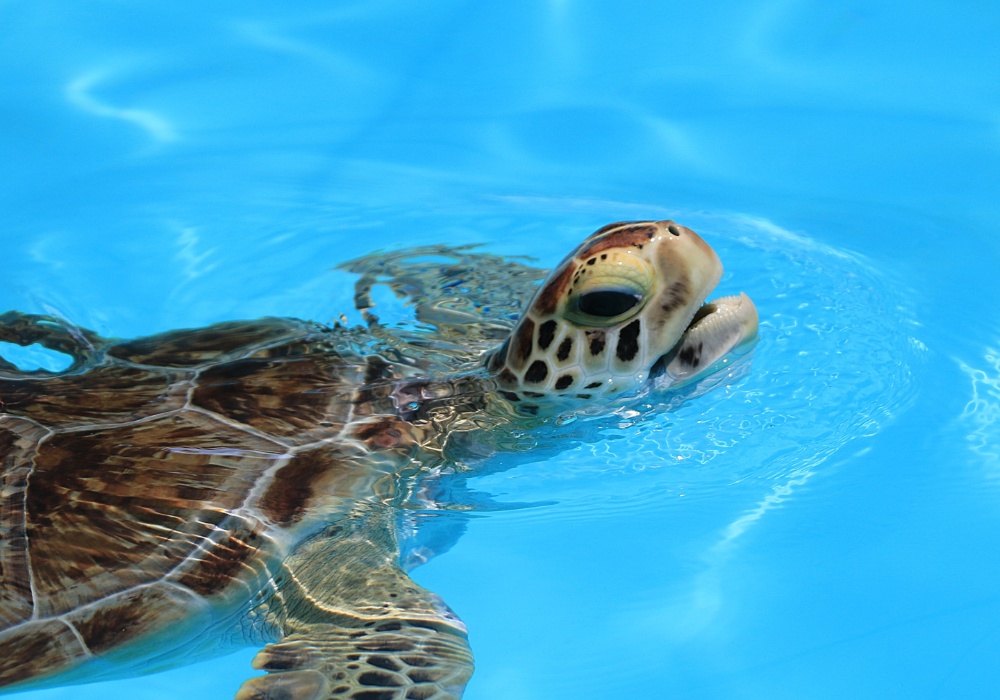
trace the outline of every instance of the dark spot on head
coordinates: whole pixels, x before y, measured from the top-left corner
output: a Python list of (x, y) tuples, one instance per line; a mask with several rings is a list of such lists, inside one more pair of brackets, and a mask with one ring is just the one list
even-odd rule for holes
[(513, 402), (520, 402), (520, 397), (516, 393), (507, 391), (500, 391), (500, 394), (506, 399)]
[(675, 236), (681, 236), (681, 231), (677, 224), (670, 222), (667, 226), (668, 232)]
[(666, 291), (663, 296), (664, 300), (660, 307), (667, 315), (687, 304), (689, 297), (689, 290), (686, 277), (674, 282)]
[(593, 257), (589, 259), (586, 264), (589, 265), (594, 265), (596, 261), (596, 258)]
[(568, 357), (571, 350), (573, 342), (571, 338), (567, 337), (561, 343), (557, 351), (557, 359), (564, 362)]
[(545, 396), (545, 394), (540, 392), (529, 391), (525, 391), (524, 396), (528, 398), (541, 398)]
[(548, 372), (547, 364), (541, 360), (536, 360), (530, 366), (524, 376), (525, 381), (531, 383), (540, 383), (546, 379)]
[(547, 349), (553, 341), (557, 324), (555, 320), (548, 320), (539, 327), (539, 336), (538, 340), (539, 348), (543, 350)]
[(586, 333), (589, 343), (589, 350), (591, 355), (594, 356), (600, 355), (603, 351), (605, 347), (605, 331), (595, 330), (593, 331), (587, 331)]
[(616, 355), (618, 359), (624, 362), (628, 362), (634, 359), (638, 352), (639, 347), (638, 343), (638, 339), (641, 327), (640, 320), (636, 319), (621, 329), (616, 350)]
[(572, 384), (574, 380), (573, 375), (563, 375), (558, 378), (555, 384), (555, 388), (558, 390), (562, 390), (568, 388)]
[(576, 394), (576, 398), (583, 399), (588, 399), (592, 398), (592, 394), (582, 393), (578, 393), (580, 394)]
[(602, 382), (598, 381), (589, 384), (584, 388), (589, 389), (593, 389), (598, 388), (602, 386)]
[(538, 295), (535, 302), (535, 308), (539, 314), (547, 316), (552, 314), (556, 309), (559, 300), (563, 295), (571, 280), (573, 275), (573, 268), (570, 264), (566, 264), (556, 275), (549, 280), (541, 290)]
[(521, 404), (518, 408), (520, 412), (530, 415), (537, 415), (539, 409), (537, 405), (531, 404)]
[(606, 254), (601, 254), (600, 259), (602, 260), (606, 260), (607, 258), (607, 254), (605, 253)]

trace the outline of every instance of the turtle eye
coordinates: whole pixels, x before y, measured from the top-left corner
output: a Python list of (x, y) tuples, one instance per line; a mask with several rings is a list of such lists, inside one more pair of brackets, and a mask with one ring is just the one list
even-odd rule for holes
[(656, 288), (656, 274), (651, 264), (628, 251), (610, 250), (601, 253), (600, 259), (593, 257), (579, 267), (574, 278), (565, 311), (567, 320), (580, 326), (607, 327), (617, 324), (639, 313)]
[(601, 290), (585, 293), (578, 298), (578, 310), (586, 315), (602, 318), (611, 318), (619, 316), (634, 308), (641, 300), (641, 296), (634, 293), (617, 290)]

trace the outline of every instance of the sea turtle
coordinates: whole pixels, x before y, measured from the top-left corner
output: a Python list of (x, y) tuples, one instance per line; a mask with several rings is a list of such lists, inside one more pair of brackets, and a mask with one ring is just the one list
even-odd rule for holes
[[(534, 268), (457, 248), (430, 248), (363, 259), (345, 267), (361, 276), (355, 300), (368, 326), (329, 326), (278, 318), (226, 323), (127, 341), (109, 340), (56, 319), (11, 312), (0, 316), (0, 340), (25, 345), (36, 343), (73, 356), (65, 372), (26, 372), (0, 359), (0, 686), (73, 683), (156, 670), (218, 652), (227, 644), (260, 644), (253, 667), (268, 672), (243, 683), (238, 699), (357, 699), (460, 698), (473, 669), (464, 625), (442, 601), (410, 580), (399, 560), (400, 509), (419, 501), (418, 486), (481, 437), (542, 421), (556, 413), (607, 405), (658, 377), (662, 385), (703, 377), (726, 353), (745, 351), (756, 337), (757, 312), (745, 294), (702, 304), (721, 277), (721, 263), (697, 234), (670, 221), (615, 223), (592, 234), (539, 286)], [(381, 282), (412, 301), (418, 320), (409, 327), (384, 327), (372, 312), (370, 289)], [(519, 321), (513, 307), (535, 292)]]

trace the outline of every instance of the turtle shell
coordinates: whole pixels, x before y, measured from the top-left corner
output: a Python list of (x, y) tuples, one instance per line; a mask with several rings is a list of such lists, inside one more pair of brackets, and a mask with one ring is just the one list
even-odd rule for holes
[(394, 372), (385, 361), (346, 357), (332, 350), (335, 330), (297, 321), (268, 319), (170, 333), (106, 346), (87, 366), (65, 375), (0, 375), (0, 497), (0, 649), (19, 662), (4, 664), (0, 684), (38, 675), (39, 666), (56, 669), (85, 654), (96, 654), (175, 625), (199, 612), (219, 619), (219, 611), (244, 606), (263, 587), (309, 517), (344, 506), (369, 491), (380, 471), (366, 460), (365, 437), (392, 441), (388, 426), (347, 436), (346, 426), (395, 412), (390, 395), (372, 388)]

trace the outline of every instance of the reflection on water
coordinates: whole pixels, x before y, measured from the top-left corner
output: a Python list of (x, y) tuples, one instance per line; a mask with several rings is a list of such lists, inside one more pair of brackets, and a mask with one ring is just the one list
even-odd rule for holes
[(66, 96), (71, 104), (92, 115), (125, 121), (141, 128), (155, 141), (166, 142), (177, 140), (178, 136), (172, 124), (159, 114), (146, 109), (118, 107), (105, 102), (94, 96), (94, 93), (101, 84), (109, 81), (109, 75), (102, 71), (91, 71), (75, 78), (66, 86)]
[(1000, 477), (1000, 441), (997, 424), (1000, 419), (1000, 352), (990, 346), (984, 354), (981, 368), (974, 367), (961, 360), (957, 360), (959, 367), (971, 382), (971, 397), (959, 417), (959, 422), (966, 432), (965, 441), (983, 467), (987, 476), (994, 478)]

